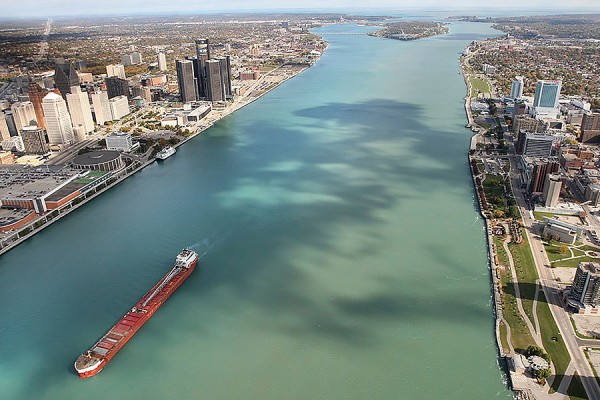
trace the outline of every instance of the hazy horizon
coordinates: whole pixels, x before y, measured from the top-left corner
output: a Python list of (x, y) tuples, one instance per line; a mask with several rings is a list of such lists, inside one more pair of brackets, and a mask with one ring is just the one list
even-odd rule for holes
[[(423, 11), (440, 13), (455, 11), (461, 11), (473, 13), (491, 11), (498, 13), (504, 10), (513, 12), (524, 11), (537, 12), (541, 14), (556, 13), (565, 14), (581, 12), (600, 12), (600, 4), (590, 0), (573, 0), (567, 9), (563, 2), (554, 0), (533, 0), (524, 5), (522, 1), (510, 0), (505, 1), (502, 7), (494, 5), (482, 5), (479, 1), (466, 0), (458, 1), (450, 6), (438, 0), (406, 0), (401, 2), (385, 0), (372, 2), (366, 7), (355, 1), (356, 5), (348, 5), (348, 1), (334, 0), (326, 2), (311, 0), (301, 1), (295, 0), (286, 2), (285, 5), (273, 0), (260, 0), (256, 1), (236, 0), (225, 3), (215, 0), (207, 0), (201, 3), (184, 0), (174, 0), (167, 3), (156, 0), (136, 0), (127, 2), (112, 0), (106, 0), (99, 3), (82, 5), (81, 1), (67, 0), (24, 0), (19, 3), (19, 7), (6, 8), (0, 19), (23, 18), (35, 18), (81, 16), (169, 14), (201, 14), (289, 12), (296, 13), (319, 12), (330, 12), (349, 13), (362, 11), (389, 12)], [(31, 9), (37, 10), (34, 16)]]

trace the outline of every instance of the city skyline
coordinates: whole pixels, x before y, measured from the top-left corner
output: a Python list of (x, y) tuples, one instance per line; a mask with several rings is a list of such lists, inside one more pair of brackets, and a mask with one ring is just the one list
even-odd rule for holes
[[(325, 4), (315, 0), (286, 2), (284, 7), (280, 2), (272, 0), (263, 0), (256, 2), (245, 0), (239, 0), (226, 3), (214, 0), (205, 1), (200, 4), (186, 0), (177, 0), (167, 3), (156, 0), (123, 2), (113, 0), (109, 0), (96, 5), (88, 4), (85, 8), (85, 15), (145, 14), (154, 13), (211, 13), (239, 11), (246, 12), (250, 10), (259, 11), (289, 11), (350, 12), (360, 10), (390, 10), (397, 11), (408, 10), (449, 11), (469, 8), (475, 11), (488, 10), (535, 10), (538, 6), (564, 13), (563, 2), (555, 0), (546, 1), (536, 0), (529, 2), (525, 5), (521, 1), (509, 0), (503, 3), (503, 7), (487, 6), (473, 0), (464, 0), (456, 2), (450, 6), (439, 0), (404, 0), (400, 2), (389, 0), (380, 0), (370, 3), (367, 8), (362, 3), (356, 2), (350, 5), (346, 1), (336, 0), (330, 1)], [(21, 7), (10, 8), (5, 11), (4, 19), (19, 17), (31, 17), (31, 7), (37, 11), (35, 17), (82, 15), (81, 3), (73, 0), (49, 0), (43, 1), (27, 0), (21, 3)], [(570, 4), (570, 12), (589, 10), (600, 10), (600, 6), (592, 0), (573, 0)]]

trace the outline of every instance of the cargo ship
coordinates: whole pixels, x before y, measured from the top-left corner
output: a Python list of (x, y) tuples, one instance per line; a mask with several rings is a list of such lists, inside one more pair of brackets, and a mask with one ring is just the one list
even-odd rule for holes
[(159, 160), (164, 160), (176, 153), (176, 151), (174, 147), (168, 146), (163, 149), (156, 154), (156, 159)]
[(118, 352), (151, 317), (188, 277), (196, 267), (199, 257), (197, 253), (189, 249), (185, 249), (177, 255), (174, 267), (153, 287), (99, 340), (84, 353), (79, 356), (74, 364), (75, 369), (81, 378), (87, 378), (99, 373)]

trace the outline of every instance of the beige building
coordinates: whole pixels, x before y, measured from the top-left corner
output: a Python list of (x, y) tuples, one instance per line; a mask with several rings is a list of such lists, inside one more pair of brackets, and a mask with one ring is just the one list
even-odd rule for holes
[(85, 134), (90, 133), (94, 131), (94, 123), (89, 100), (87, 92), (82, 92), (80, 87), (74, 87), (71, 88), (71, 93), (66, 95), (67, 102), (73, 126), (82, 126)]

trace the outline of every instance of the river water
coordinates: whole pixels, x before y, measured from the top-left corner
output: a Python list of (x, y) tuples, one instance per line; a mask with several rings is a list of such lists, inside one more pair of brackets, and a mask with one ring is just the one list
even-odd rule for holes
[[(418, 399), (470, 399), (511, 398), (497, 363), (486, 249), (482, 224), (476, 211), (466, 155), (470, 136), (463, 109), (464, 86), (457, 59), (469, 41), (498, 34), (485, 24), (454, 23), (449, 35), (409, 43), (360, 35), (329, 35), (335, 32), (367, 32), (370, 28), (342, 24), (318, 29), (331, 45), (316, 65), (179, 148), (177, 154), (161, 164), (152, 165), (0, 258), (0, 398), (5, 399)], [(169, 269), (176, 253), (186, 245), (203, 254), (199, 268), (98, 376), (79, 381), (71, 364)]]

